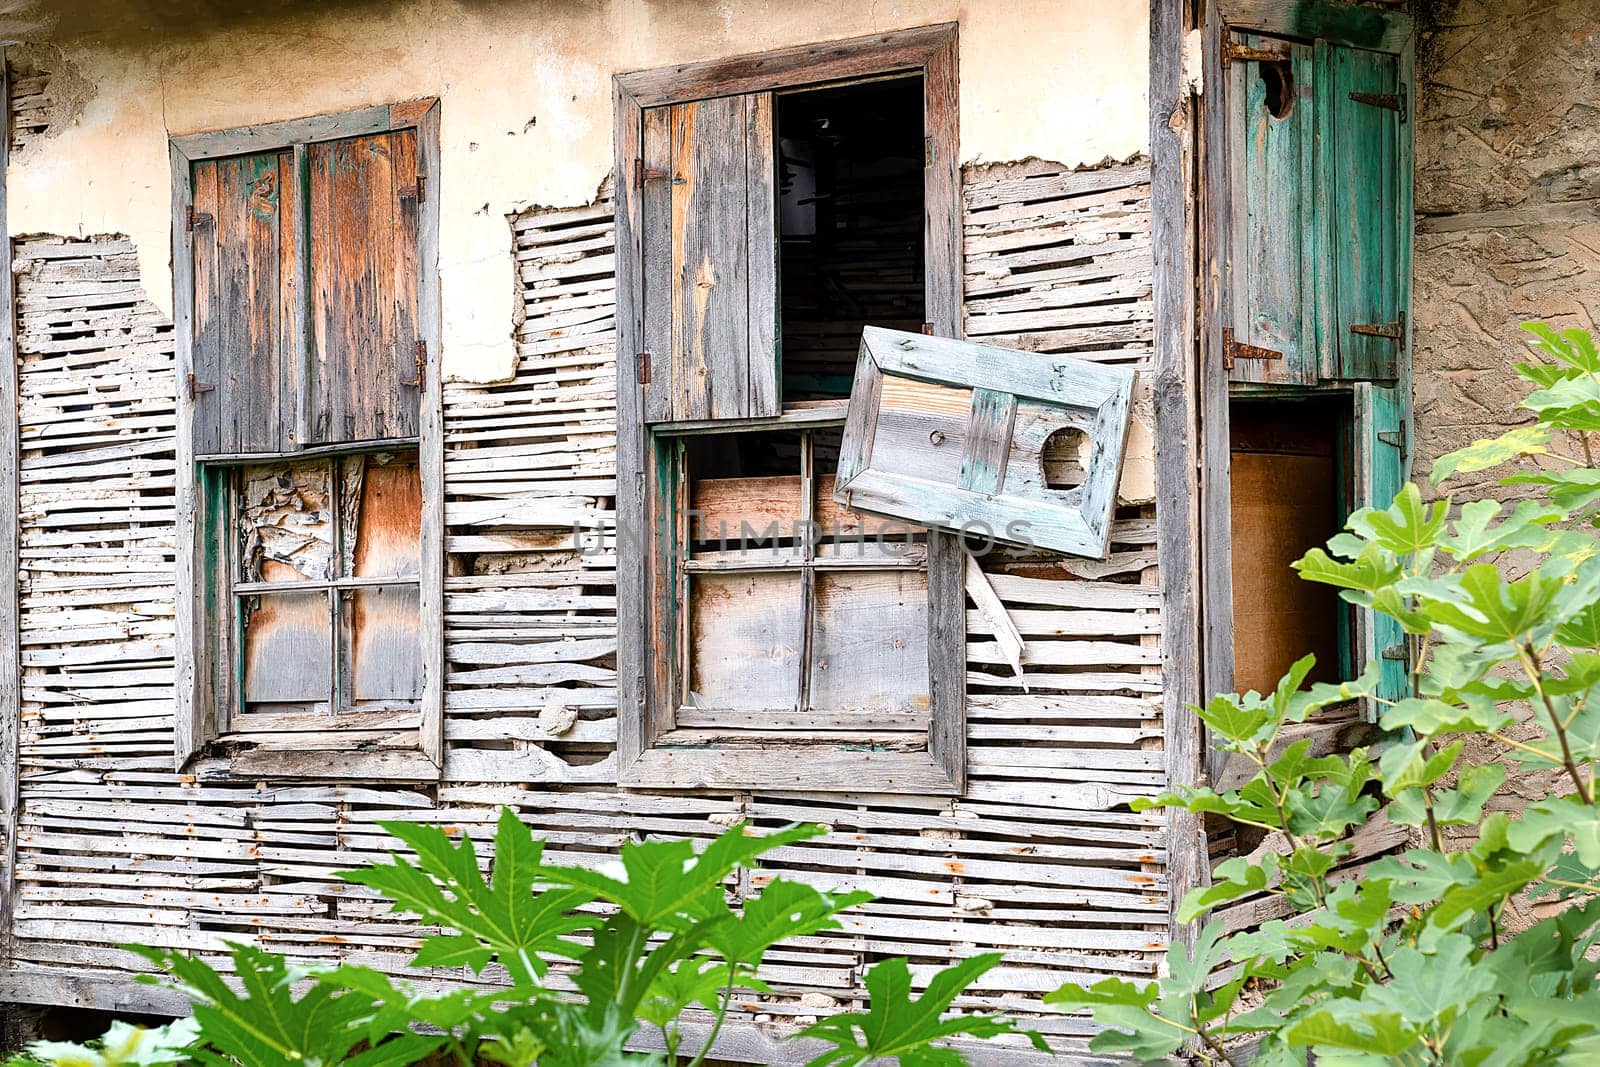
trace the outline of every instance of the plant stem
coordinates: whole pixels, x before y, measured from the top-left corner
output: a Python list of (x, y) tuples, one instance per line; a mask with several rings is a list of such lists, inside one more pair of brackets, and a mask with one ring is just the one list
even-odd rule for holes
[(1443, 854), (1445, 850), (1440, 829), (1437, 821), (1430, 788), (1423, 785), (1422, 790), (1427, 823), (1432, 844), (1435, 851)]
[(1530, 680), (1550, 720), (1562, 753), (1561, 761), (1569, 776), (1574, 783), (1579, 798), (1586, 805), (1591, 805), (1593, 801), (1589, 787), (1577, 766), (1571, 750), (1566, 729), (1542, 683), (1542, 665), (1537, 654), (1530, 645), (1519, 646), (1518, 652)]
[(687, 1067), (700, 1067), (719, 1035), (729, 1009), (737, 972), (737, 965), (730, 961), (729, 965), (728, 980), (723, 992), (712, 1028), (698, 1053)]

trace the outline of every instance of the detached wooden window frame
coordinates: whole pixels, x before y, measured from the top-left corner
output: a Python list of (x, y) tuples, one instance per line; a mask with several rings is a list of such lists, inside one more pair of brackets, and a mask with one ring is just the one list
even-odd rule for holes
[[(1200, 478), (1204, 520), (1200, 533), (1204, 693), (1234, 689), (1229, 405), (1231, 396), (1348, 397), (1355, 445), (1350, 471), (1355, 507), (1388, 502), (1405, 479), (1410, 424), (1411, 344), (1408, 316), (1411, 289), (1415, 19), (1400, 11), (1318, 0), (1275, 6), (1249, 0), (1223, 0), (1207, 5), (1203, 39), (1205, 83), (1201, 164), (1201, 261), (1214, 265), (1213, 280), (1201, 287), (1201, 419), (1204, 426)], [(1304, 193), (1292, 212), (1291, 239), (1263, 243), (1268, 261), (1257, 267), (1289, 287), (1255, 303), (1244, 293), (1243, 265), (1252, 241), (1271, 220), (1250, 214), (1246, 198), (1246, 167), (1237, 150), (1258, 132), (1245, 128), (1244, 108), (1256, 103), (1258, 63), (1275, 62), (1299, 82), (1310, 72), (1334, 70), (1334, 49), (1350, 53), (1335, 76), (1319, 78), (1314, 93), (1289, 96), (1307, 138), (1330, 138), (1319, 159), (1312, 144), (1304, 144), (1299, 162), (1277, 161), (1299, 172)], [(1381, 147), (1379, 166), (1394, 168), (1396, 203), (1380, 229), (1378, 254), (1394, 256), (1397, 283), (1367, 315), (1335, 289), (1343, 285), (1335, 261), (1358, 260), (1355, 271), (1374, 260), (1351, 227), (1336, 225), (1334, 218), (1359, 191), (1344, 170), (1336, 176), (1331, 155), (1352, 149), (1333, 129), (1335, 120), (1357, 112), (1368, 118), (1391, 116), (1399, 130), (1393, 144)], [(1357, 671), (1375, 659), (1383, 662), (1379, 696), (1398, 697), (1406, 688), (1406, 639), (1393, 620), (1358, 611), (1352, 637)], [(1386, 66), (1392, 74), (1394, 94), (1364, 91)], [(1223, 760), (1212, 752), (1214, 778)]]
[[(391, 453), (415, 455), (422, 498), (417, 576), (375, 582), (338, 577), (322, 584), (332, 590), (378, 585), (416, 587), (422, 686), (416, 744), (372, 745), (367, 737), (338, 740), (339, 725), (332, 719), (318, 742), (294, 750), (247, 746), (229, 756), (230, 773), (250, 777), (437, 780), (443, 764), (443, 474), (438, 257), (439, 205), (433, 182), (439, 171), (439, 102), (430, 98), (345, 112), (172, 138), (168, 145), (173, 177), (172, 243), (177, 375), (177, 553), (175, 768), (181, 770), (214, 741), (228, 739), (240, 688), (242, 650), (233, 649), (231, 599), (239, 594), (231, 545), (238, 535), (231, 484), (244, 464), (325, 461), (338, 471), (342, 457)], [(414, 133), (416, 184), (395, 190), (416, 205), (414, 322), (405, 324), (406, 341), (372, 370), (406, 376), (396, 394), (417, 405), (415, 417), (399, 406), (368, 419), (345, 417), (344, 430), (315, 425), (308, 408), (313, 400), (341, 414), (343, 398), (330, 398), (311, 365), (312, 349), (337, 322), (314, 322), (305, 208), (311, 166), (335, 167), (333, 142), (405, 131)], [(244, 388), (272, 387), (291, 399), (252, 441), (240, 437), (235, 454), (220, 440), (196, 441), (196, 410), (213, 399), (223, 374), (209, 383), (196, 374), (223, 370), (216, 360), (203, 364), (196, 343), (196, 266), (193, 242), (196, 219), (194, 175), (196, 164), (282, 152), (294, 184), (280, 183), (279, 196), (297, 209), (282, 216), (280, 240), (295, 242), (282, 261), (292, 274), (280, 283), (298, 295), (293, 309), (283, 308), (276, 380), (244, 383)], [(318, 296), (326, 308), (343, 309), (335, 278)], [(415, 436), (388, 436), (413, 427)]]
[[(760, 748), (673, 744), (681, 671), (678, 652), (684, 614), (674, 556), (681, 515), (676, 442), (686, 432), (842, 426), (845, 407), (784, 412), (759, 384), (765, 337), (750, 329), (744, 390), (708, 383), (704, 399), (663, 396), (660, 374), (679, 369), (648, 341), (663, 334), (657, 314), (646, 309), (672, 297), (661, 262), (648, 262), (644, 238), (644, 201), (653, 161), (646, 158), (646, 122), (660, 122), (671, 105), (849, 82), (896, 74), (921, 74), (924, 92), (925, 315), (930, 333), (959, 338), (961, 318), (961, 219), (955, 24), (942, 25), (618, 76), (614, 79), (618, 298), (618, 613), (619, 783), (627, 787), (658, 789), (731, 788), (959, 794), (966, 780), (964, 555), (958, 537), (927, 531), (930, 723), (925, 751), (878, 751), (798, 734), (794, 743)], [(749, 304), (766, 315), (766, 302), (753, 293)]]

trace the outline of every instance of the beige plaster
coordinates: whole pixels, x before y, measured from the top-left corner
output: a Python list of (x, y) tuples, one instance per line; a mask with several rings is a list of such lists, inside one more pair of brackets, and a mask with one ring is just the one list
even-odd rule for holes
[(79, 116), (12, 159), (9, 217), (12, 233), (127, 234), (137, 243), (145, 287), (154, 303), (171, 312), (168, 136), (436, 95), (442, 99), (441, 266), (445, 373), (452, 378), (487, 382), (511, 375), (515, 288), (507, 214), (531, 204), (566, 205), (588, 202), (611, 167), (611, 77), (613, 73), (945, 21), (960, 23), (962, 159), (998, 162), (1035, 156), (1076, 164), (1129, 156), (1146, 148), (1147, 8), (1135, 0), (727, 0), (710, 3), (679, 0), (532, 0), (499, 3), (417, 0), (374, 8), (325, 9), (201, 33), (118, 40), (58, 39), (65, 60), (95, 88)]

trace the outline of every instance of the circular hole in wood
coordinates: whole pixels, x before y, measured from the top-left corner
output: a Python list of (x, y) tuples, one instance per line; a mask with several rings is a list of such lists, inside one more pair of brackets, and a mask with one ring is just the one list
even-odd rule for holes
[(1265, 106), (1271, 116), (1278, 119), (1287, 118), (1293, 107), (1295, 92), (1291, 64), (1286, 61), (1265, 62), (1259, 63), (1259, 74), (1265, 90)]

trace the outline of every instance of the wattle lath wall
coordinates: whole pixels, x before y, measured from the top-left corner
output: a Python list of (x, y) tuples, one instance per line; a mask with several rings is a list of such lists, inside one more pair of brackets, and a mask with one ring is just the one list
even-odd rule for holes
[[(417, 930), (332, 875), (382, 853), (381, 819), (426, 819), (484, 839), (502, 803), (515, 806), (567, 861), (601, 863), (629, 835), (710, 836), (742, 817), (770, 827), (801, 819), (828, 824), (828, 836), (776, 855), (770, 867), (824, 884), (877, 893), (839, 932), (784, 946), (765, 969), (775, 996), (745, 1004), (729, 1050), (766, 1062), (775, 1055), (752, 1019), (781, 1023), (860, 996), (864, 966), (885, 955), (908, 954), (919, 974), (990, 947), (1009, 955), (962, 1004), (1025, 1011), (1067, 976), (1151, 976), (1168, 939), (1163, 817), (1125, 806), (1163, 785), (1159, 607), (1151, 507), (1122, 508), (1108, 561), (990, 555), (984, 566), (1026, 640), (1025, 692), (972, 611), (968, 643), (971, 788), (963, 799), (744, 794), (646, 795), (615, 790), (614, 561), (607, 538), (575, 534), (573, 524), (607, 529), (614, 517), (614, 292), (610, 201), (522, 216), (513, 221), (526, 305), (514, 382), (446, 389), (446, 780), (431, 788), (226, 781), (207, 763), (184, 777), (171, 773), (174, 382), (171, 325), (144, 299), (128, 241), (31, 239), (17, 246), (22, 455), (23, 679), (14, 971), (0, 979), (0, 997), (61, 998), (139, 967), (117, 944), (135, 940), (214, 954), (225, 940), (252, 939), (298, 957), (353, 960), (398, 973)], [(1074, 174), (1048, 165), (966, 174), (967, 330), (976, 340), (1144, 366), (1151, 351), (1149, 166), (1136, 164)], [(1081, 1048), (1086, 1020), (1047, 1016), (1037, 1025), (1063, 1046)], [(464, 971), (412, 975), (426, 981), (474, 981)], [(1013, 1050), (990, 1062), (1023, 1062)]]

